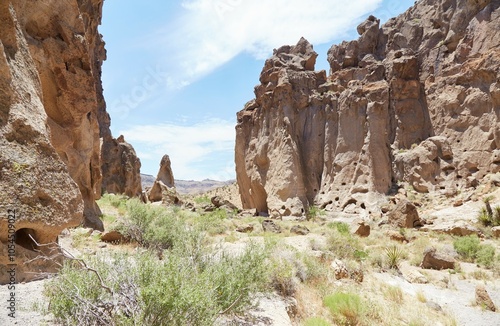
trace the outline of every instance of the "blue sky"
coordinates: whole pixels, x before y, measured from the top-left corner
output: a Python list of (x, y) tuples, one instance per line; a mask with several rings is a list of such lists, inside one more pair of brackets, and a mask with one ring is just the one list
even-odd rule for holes
[(383, 22), (409, 8), (415, 2), (406, 0), (317, 0), (313, 2), (302, 0), (186, 0), (173, 1), (157, 0), (138, 1), (124, 0), (105, 0), (101, 31), (106, 42), (107, 60), (104, 64), (102, 77), (107, 109), (111, 117), (111, 129), (114, 136), (124, 135), (126, 140), (133, 145), (142, 163), (141, 173), (156, 175), (161, 158), (165, 153), (170, 156), (175, 179), (194, 180), (210, 179), (226, 180), (235, 178), (234, 165), (234, 150), (236, 113), (254, 96), (253, 91), (266, 58), (271, 55), (273, 49), (285, 44), (295, 44), (301, 36), (309, 40), (319, 55), (315, 68), (329, 70), (326, 54), (331, 45), (357, 38), (356, 26), (372, 13)]

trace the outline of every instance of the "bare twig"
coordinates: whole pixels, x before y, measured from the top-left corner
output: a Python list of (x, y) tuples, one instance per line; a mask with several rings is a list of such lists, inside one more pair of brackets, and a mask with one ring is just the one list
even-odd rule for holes
[[(101, 287), (106, 290), (106, 291), (112, 295), (114, 295), (114, 293), (112, 289), (106, 285), (105, 284), (99, 272), (93, 268), (89, 267), (85, 261), (85, 260), (74, 257), (71, 253), (63, 248), (58, 244), (53, 242), (52, 243), (44, 244), (39, 244), (30, 234), (29, 236), (35, 244), (39, 247), (47, 246), (52, 245), (57, 247), (62, 252), (65, 257), (66, 258), (75, 261), (79, 262), (81, 266), (87, 270), (92, 272), (98, 277)], [(52, 260), (53, 259), (46, 256), (41, 256), (40, 259), (48, 260)], [(59, 266), (61, 266), (60, 263)]]
[(234, 308), (236, 305), (241, 299), (243, 295), (243, 293), (241, 293), (236, 299), (229, 307), (224, 310), (218, 313), (221, 315), (223, 315), (225, 314)]

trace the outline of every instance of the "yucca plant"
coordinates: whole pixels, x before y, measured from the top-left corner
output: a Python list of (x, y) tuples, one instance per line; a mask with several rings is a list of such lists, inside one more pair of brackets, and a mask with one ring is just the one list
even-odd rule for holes
[(404, 251), (399, 247), (395, 245), (392, 246), (388, 247), (385, 248), (385, 250), (386, 256), (389, 268), (393, 269), (397, 269), (399, 268), (399, 264), (404, 257)]

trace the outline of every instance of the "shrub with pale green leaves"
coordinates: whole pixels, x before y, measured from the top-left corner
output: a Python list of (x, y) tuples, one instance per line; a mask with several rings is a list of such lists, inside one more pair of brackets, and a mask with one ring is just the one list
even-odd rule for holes
[(269, 268), (267, 264), (268, 252), (264, 247), (250, 244), (241, 255), (229, 255), (223, 252), (205, 251), (203, 255), (194, 256), (176, 251), (165, 251), (162, 260), (158, 260), (156, 256), (148, 252), (132, 256), (123, 254), (110, 256), (93, 256), (84, 258), (92, 270), (85, 268), (73, 261), (68, 261), (55, 279), (47, 284), (45, 292), (50, 302), (49, 309), (60, 323), (66, 325), (211, 325), (220, 314), (245, 311), (251, 304), (252, 294), (269, 290)]
[(329, 309), (336, 322), (341, 325), (356, 325), (360, 324), (365, 315), (365, 305), (362, 300), (360, 296), (354, 293), (346, 292), (339, 292), (328, 296), (324, 298), (323, 304)]

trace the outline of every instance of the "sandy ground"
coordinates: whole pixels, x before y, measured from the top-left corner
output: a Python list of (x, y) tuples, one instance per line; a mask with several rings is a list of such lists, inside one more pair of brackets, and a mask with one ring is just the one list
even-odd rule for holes
[(6, 300), (9, 299), (9, 290), (7, 285), (0, 286), (0, 300), (2, 303), (2, 308), (0, 314), (0, 325), (4, 326), (13, 325), (19, 325), (23, 326), (28, 325), (32, 326), (43, 325), (55, 325), (53, 322), (53, 316), (49, 315), (43, 316), (39, 311), (47, 308), (48, 304), (46, 299), (43, 295), (44, 284), (48, 281), (46, 280), (42, 280), (21, 284), (16, 284), (15, 287), (16, 309), (14, 318), (7, 316), (11, 312), (6, 309)]

